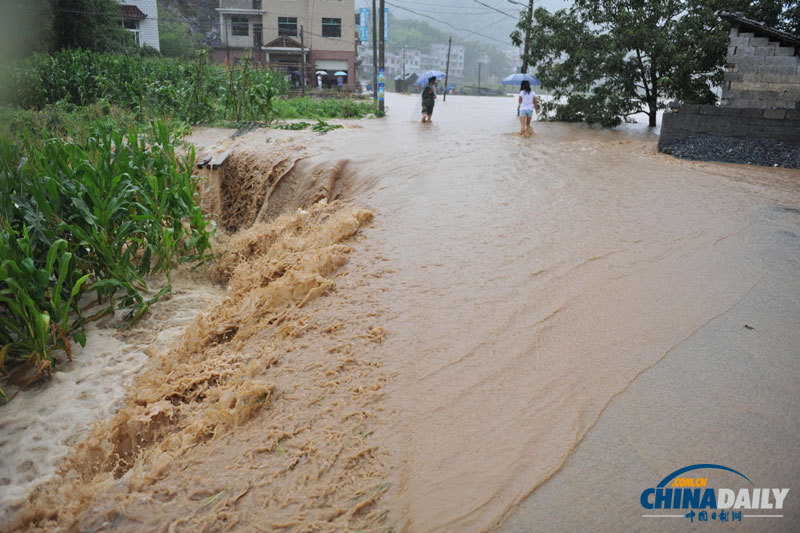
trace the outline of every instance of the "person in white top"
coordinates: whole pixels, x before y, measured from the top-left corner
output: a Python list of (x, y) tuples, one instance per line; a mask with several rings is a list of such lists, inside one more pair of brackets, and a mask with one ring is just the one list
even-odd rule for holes
[(519, 115), (521, 126), (520, 135), (525, 135), (531, 128), (531, 123), (534, 109), (538, 115), (538, 103), (535, 92), (531, 88), (530, 84), (528, 80), (524, 80), (521, 85), (521, 89), (519, 95)]

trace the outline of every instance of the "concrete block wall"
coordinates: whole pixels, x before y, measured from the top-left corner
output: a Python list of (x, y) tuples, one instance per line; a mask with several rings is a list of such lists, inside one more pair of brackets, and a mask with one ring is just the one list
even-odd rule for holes
[(800, 109), (800, 57), (796, 48), (782, 45), (765, 37), (757, 37), (751, 32), (742, 32), (734, 26), (731, 33), (723, 84), (721, 105), (740, 108), (783, 109)]
[(800, 147), (800, 110), (749, 108), (725, 107), (691, 104), (684, 104), (675, 111), (663, 114), (662, 127), (658, 146), (660, 150), (674, 142), (690, 136), (711, 134), (732, 137), (740, 137), (772, 139), (794, 144)]

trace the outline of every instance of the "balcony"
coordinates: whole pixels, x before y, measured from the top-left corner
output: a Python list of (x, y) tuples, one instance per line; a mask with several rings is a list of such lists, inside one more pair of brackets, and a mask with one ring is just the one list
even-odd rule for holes
[(262, 15), (266, 12), (262, 8), (262, 2), (259, 0), (222, 0), (220, 3), (222, 7), (216, 8), (216, 11), (223, 14), (244, 15)]

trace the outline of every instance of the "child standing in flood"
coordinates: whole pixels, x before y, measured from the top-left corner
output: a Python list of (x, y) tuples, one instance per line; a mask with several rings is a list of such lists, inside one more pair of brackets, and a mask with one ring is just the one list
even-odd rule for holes
[(519, 95), (519, 115), (521, 126), (520, 135), (524, 135), (531, 130), (531, 123), (534, 111), (534, 109), (538, 115), (538, 103), (535, 92), (531, 88), (530, 83), (527, 79), (521, 82), (521, 89)]
[(422, 96), (422, 123), (432, 123), (432, 115), (436, 97), (435, 87), (436, 77), (434, 76), (429, 78), (427, 86), (423, 89)]

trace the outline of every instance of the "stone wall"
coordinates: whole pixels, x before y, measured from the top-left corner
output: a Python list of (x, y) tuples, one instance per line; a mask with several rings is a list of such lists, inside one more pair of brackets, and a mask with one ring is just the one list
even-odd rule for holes
[(739, 108), (782, 109), (800, 109), (800, 57), (794, 47), (784, 46), (766, 37), (756, 37), (754, 33), (744, 32), (732, 27), (722, 90), (722, 105)]
[(674, 111), (663, 115), (661, 132), (658, 146), (660, 150), (674, 142), (689, 136), (707, 134), (735, 137), (762, 138), (778, 140), (800, 146), (800, 110), (750, 108), (722, 107), (707, 105), (683, 104)]

